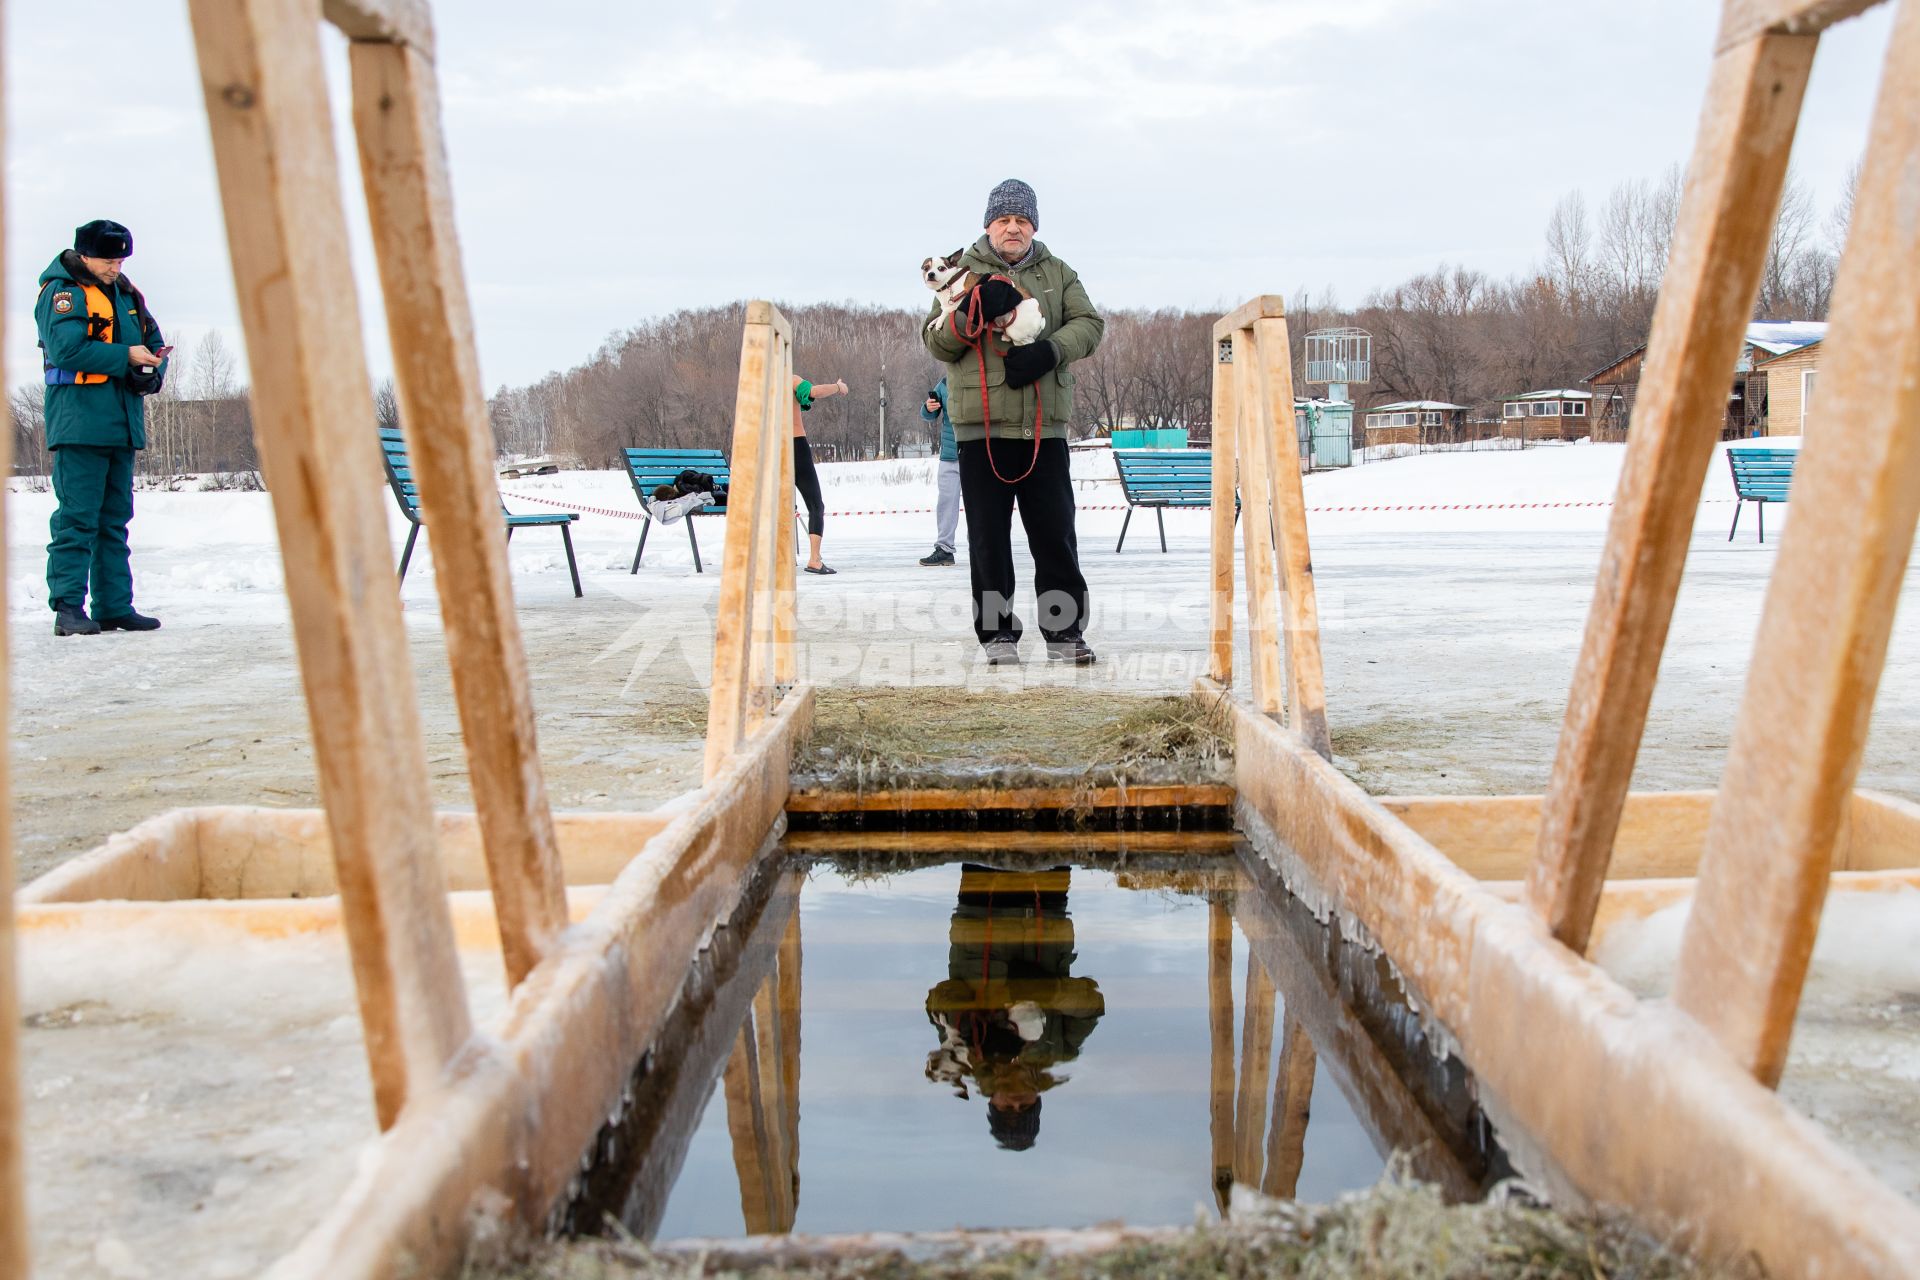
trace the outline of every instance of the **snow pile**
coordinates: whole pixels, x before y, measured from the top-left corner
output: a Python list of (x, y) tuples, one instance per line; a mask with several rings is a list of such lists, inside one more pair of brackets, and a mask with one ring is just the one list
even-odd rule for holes
[[(1780, 1092), (1788, 1102), (1827, 1129), (1832, 1136), (1903, 1194), (1920, 1199), (1920, 889), (1883, 892), (1838, 892), (1828, 895)], [(1664, 996), (1671, 988), (1682, 936), (1691, 905), (1690, 900), (1612, 928), (1599, 943), (1593, 958), (1609, 973), (1642, 998)]]

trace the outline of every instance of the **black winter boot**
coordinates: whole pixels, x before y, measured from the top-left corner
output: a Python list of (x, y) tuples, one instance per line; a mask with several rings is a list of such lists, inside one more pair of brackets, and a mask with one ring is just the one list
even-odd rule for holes
[(79, 605), (66, 601), (56, 601), (52, 603), (55, 613), (54, 632), (55, 636), (84, 635), (95, 635), (101, 631), (101, 626), (89, 617)]
[(95, 617), (98, 630), (150, 631), (158, 629), (161, 625), (159, 619), (130, 610), (127, 614), (110, 617)]

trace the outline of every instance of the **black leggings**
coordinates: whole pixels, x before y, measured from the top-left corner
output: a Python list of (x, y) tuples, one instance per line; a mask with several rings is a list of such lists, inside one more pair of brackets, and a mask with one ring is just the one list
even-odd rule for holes
[(808, 534), (821, 536), (824, 531), (825, 512), (824, 501), (808, 440), (805, 436), (794, 436), (793, 440), (794, 460), (794, 483), (808, 509)]

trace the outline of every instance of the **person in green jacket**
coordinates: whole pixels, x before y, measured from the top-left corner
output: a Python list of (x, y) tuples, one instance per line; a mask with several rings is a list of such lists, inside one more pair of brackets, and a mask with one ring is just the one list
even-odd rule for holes
[(145, 447), (143, 397), (159, 390), (167, 365), (168, 348), (138, 289), (121, 272), (133, 248), (130, 231), (120, 223), (97, 219), (76, 229), (74, 249), (60, 253), (42, 274), (35, 313), (44, 366), (47, 445), (52, 454), (52, 482), (58, 505), (50, 521), (47, 580), (57, 636), (98, 634), (102, 629), (144, 631), (159, 628), (158, 620), (134, 611), (128, 528), (132, 515), (133, 453)]
[[(1033, 237), (1038, 227), (1037, 198), (1029, 184), (1009, 178), (989, 193), (982, 237), (962, 255), (962, 265), (983, 278), (944, 323), (937, 300), (922, 331), (925, 347), (946, 369), (946, 408), (956, 442), (967, 525), (976, 635), (991, 665), (1018, 663), (1023, 625), (1012, 604), (1017, 587), (1011, 544), (1011, 522), (1016, 500), (1033, 559), (1039, 623), (1049, 658), (1084, 665), (1096, 660), (1083, 635), (1088, 618), (1088, 591), (1078, 560), (1067, 438), (1073, 403), (1072, 364), (1095, 351), (1105, 328), (1076, 272)], [(1018, 347), (991, 333), (977, 338), (965, 331), (968, 314), (992, 319), (1012, 311), (1021, 300), (1016, 284), (1038, 301), (1046, 324), (1039, 339)]]

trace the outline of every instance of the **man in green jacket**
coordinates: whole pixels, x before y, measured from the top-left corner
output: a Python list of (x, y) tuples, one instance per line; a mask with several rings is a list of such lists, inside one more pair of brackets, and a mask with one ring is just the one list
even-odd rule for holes
[[(61, 253), (41, 275), (36, 318), (44, 365), (47, 444), (53, 458), (52, 480), (58, 506), (50, 522), (47, 579), (56, 635), (92, 635), (103, 630), (153, 631), (160, 622), (134, 611), (127, 526), (132, 516), (133, 453), (145, 447), (143, 397), (159, 389), (166, 368), (168, 348), (139, 291), (121, 273), (132, 250), (131, 232), (119, 223), (98, 219), (76, 229), (74, 250)], [(91, 593), (92, 617), (85, 609)]]
[[(1037, 196), (1028, 184), (1009, 178), (990, 192), (984, 221), (985, 233), (963, 256), (962, 264), (983, 279), (944, 323), (936, 301), (922, 336), (929, 353), (946, 366), (947, 410), (957, 444), (962, 495), (967, 522), (976, 633), (990, 664), (1016, 663), (1023, 624), (1011, 605), (1017, 584), (1011, 546), (1011, 520), (1016, 501), (1032, 555), (1039, 621), (1049, 658), (1087, 665), (1096, 659), (1083, 634), (1088, 616), (1087, 585), (1079, 567), (1067, 443), (1073, 393), (1071, 363), (1093, 354), (1105, 327), (1075, 272), (1037, 240)], [(1012, 311), (1021, 300), (1016, 284), (1038, 301), (1046, 324), (1038, 341), (1014, 347), (992, 332), (973, 338), (966, 323), (968, 315), (992, 319)]]

